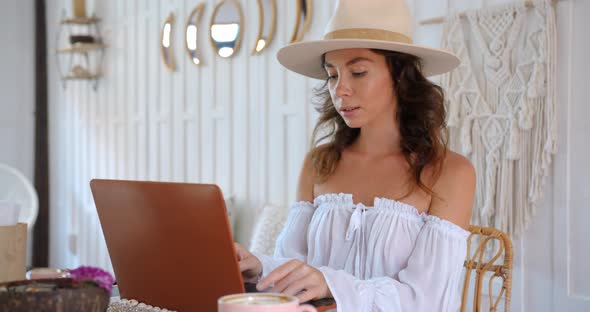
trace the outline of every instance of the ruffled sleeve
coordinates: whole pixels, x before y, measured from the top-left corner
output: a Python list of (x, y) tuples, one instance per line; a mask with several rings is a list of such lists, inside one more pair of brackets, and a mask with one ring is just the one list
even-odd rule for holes
[(397, 278), (392, 276), (361, 280), (342, 270), (335, 270), (328, 267), (320, 268), (336, 301), (338, 312), (361, 311), (365, 312), (372, 311), (402, 312), (411, 311), (458, 311), (460, 307), (460, 278), (466, 254), (466, 239), (469, 233), (458, 226), (452, 223), (434, 216), (426, 216), (424, 224), (418, 235), (415, 246), (408, 260), (407, 266), (399, 272)]
[(275, 252), (274, 256), (258, 254), (253, 254), (261, 261), (263, 268), (262, 277), (266, 276), (276, 268), (290, 260), (295, 259), (306, 262), (308, 253), (307, 244), (307, 238), (308, 228), (315, 209), (314, 205), (308, 202), (300, 202), (292, 203), (284, 229), (278, 237), (276, 243)]

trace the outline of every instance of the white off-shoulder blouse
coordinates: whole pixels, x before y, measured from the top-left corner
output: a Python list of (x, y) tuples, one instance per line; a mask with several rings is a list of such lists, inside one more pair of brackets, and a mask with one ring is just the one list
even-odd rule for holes
[(323, 273), (329, 288), (336, 301), (338, 312), (399, 311), (458, 311), (460, 307), (460, 278), (466, 254), (466, 242), (469, 232), (450, 222), (434, 216), (421, 213), (413, 206), (397, 201), (384, 198), (375, 198), (373, 207), (355, 204), (351, 194), (325, 194), (317, 197), (313, 202), (295, 202), (292, 206), (284, 229), (277, 240), (274, 257), (256, 254), (263, 264), (263, 276), (292, 259), (297, 259), (317, 268)]

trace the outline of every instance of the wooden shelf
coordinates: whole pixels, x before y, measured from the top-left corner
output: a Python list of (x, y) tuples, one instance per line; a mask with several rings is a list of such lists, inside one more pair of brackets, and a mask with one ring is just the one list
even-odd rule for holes
[(101, 77), (101, 75), (99, 74), (96, 74), (92, 75), (82, 76), (68, 75), (63, 77), (64, 80), (88, 80), (97, 79)]
[[(104, 58), (104, 53), (107, 46), (103, 43), (100, 28), (101, 19), (93, 15), (86, 17), (69, 17), (64, 9), (61, 16), (58, 27), (58, 33), (56, 37), (56, 48), (53, 53), (55, 53), (57, 66), (64, 89), (69, 81), (81, 81), (88, 82), (96, 92), (100, 80), (102, 76), (101, 72)], [(74, 59), (77, 59), (76, 64), (72, 64)]]
[(77, 43), (75, 44), (70, 46), (70, 47), (58, 49), (56, 53), (86, 53), (86, 52), (98, 50), (106, 48), (106, 45), (98, 43)]
[(66, 24), (85, 25), (95, 24), (101, 21), (99, 18), (90, 17), (86, 18), (74, 17), (75, 18), (70, 18), (64, 19), (59, 22), (62, 24)]

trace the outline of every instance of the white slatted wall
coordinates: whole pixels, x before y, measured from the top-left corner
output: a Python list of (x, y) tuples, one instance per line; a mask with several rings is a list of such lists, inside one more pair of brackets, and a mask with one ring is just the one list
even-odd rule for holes
[[(111, 0), (88, 3), (103, 20), (101, 26), (107, 47), (104, 67), (105, 75), (95, 92), (87, 82), (68, 82), (64, 91), (58, 83), (55, 65), (51, 63), (52, 205), (58, 214), (61, 229), (53, 233), (52, 250), (60, 253), (52, 255), (52, 262), (72, 266), (80, 263), (109, 266), (88, 183), (91, 178), (107, 178), (218, 183), (226, 195), (234, 195), (240, 213), (237, 240), (247, 243), (256, 212), (264, 203), (286, 204), (295, 199), (296, 184), (302, 159), (307, 150), (315, 113), (309, 103), (311, 89), (318, 83), (285, 71), (275, 59), (275, 52), (290, 38), (297, 4), (278, 1), (278, 25), (275, 40), (261, 56), (250, 56), (257, 29), (258, 11), (255, 0), (241, 1), (245, 16), (244, 36), (241, 49), (233, 59), (221, 59), (213, 54), (206, 30), (216, 1), (207, 1), (198, 36), (203, 64), (197, 67), (190, 62), (184, 50), (184, 25), (189, 13), (200, 1), (121, 1)], [(177, 71), (169, 73), (160, 59), (159, 44), (162, 23), (171, 11), (176, 15), (172, 38)], [(69, 2), (53, 1), (55, 5), (49, 5), (49, 38), (53, 38), (62, 7), (69, 7)], [(333, 3), (325, 1), (314, 4), (314, 16), (319, 19), (329, 13)], [(314, 22), (308, 36), (319, 35), (323, 26)], [(56, 43), (50, 40), (50, 51), (54, 51)]]

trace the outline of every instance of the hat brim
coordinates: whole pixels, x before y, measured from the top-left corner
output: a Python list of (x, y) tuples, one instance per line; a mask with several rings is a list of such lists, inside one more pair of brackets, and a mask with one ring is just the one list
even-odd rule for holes
[(460, 59), (452, 53), (444, 50), (431, 48), (418, 45), (366, 39), (329, 39), (294, 43), (280, 49), (277, 53), (277, 59), (283, 66), (290, 70), (308, 77), (323, 80), (327, 78), (326, 72), (322, 65), (322, 55), (328, 52), (336, 50), (352, 48), (364, 48), (386, 50), (399, 52), (414, 55), (421, 59), (422, 71), (425, 76), (432, 76), (442, 74), (450, 71), (457, 67), (460, 63)]

